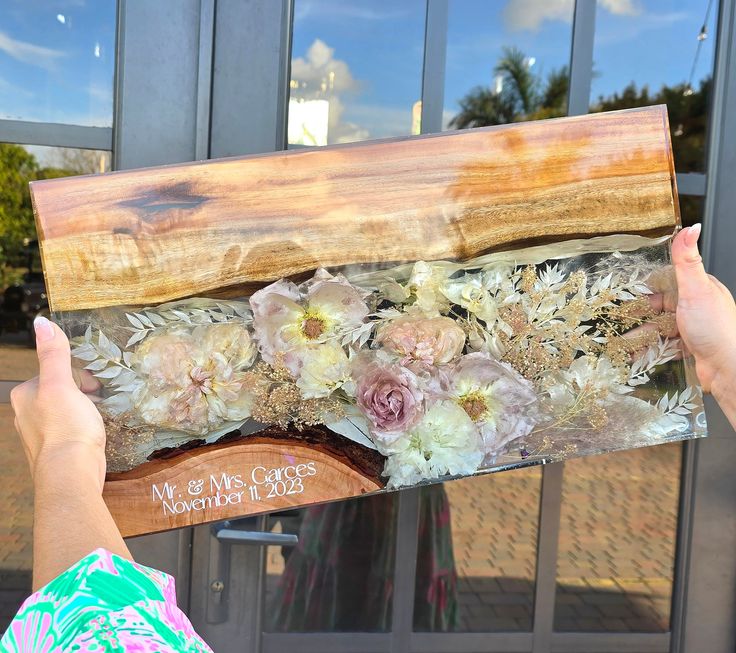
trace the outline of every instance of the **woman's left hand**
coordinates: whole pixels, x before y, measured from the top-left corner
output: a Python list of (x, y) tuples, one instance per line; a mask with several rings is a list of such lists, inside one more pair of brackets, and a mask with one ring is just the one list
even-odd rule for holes
[(105, 455), (105, 431), (102, 417), (87, 394), (99, 389), (99, 383), (91, 374), (72, 370), (69, 341), (61, 329), (46, 318), (38, 317), (34, 322), (40, 371), (39, 376), (15, 387), (11, 392), (11, 402), (15, 415), (15, 426), (20, 436), (34, 480), (40, 469), (53, 461), (53, 465), (62, 465), (71, 460), (85, 469), (93, 471), (101, 493), (106, 470)]

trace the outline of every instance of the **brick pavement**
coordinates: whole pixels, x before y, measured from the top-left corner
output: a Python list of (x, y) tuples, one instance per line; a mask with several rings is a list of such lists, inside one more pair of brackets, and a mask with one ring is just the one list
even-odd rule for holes
[[(555, 629), (569, 631), (659, 632), (668, 630), (679, 480), (680, 446), (673, 444), (566, 462), (559, 547)], [(532, 468), (445, 484), (451, 507), (454, 555), (459, 578), (460, 631), (528, 631), (532, 628), (538, 508), (542, 469)], [(279, 547), (270, 547), (267, 560), (267, 596), (272, 595), (279, 575), (284, 571)]]
[(0, 468), (0, 547), (0, 632), (4, 631), (5, 626), (27, 594), (31, 583), (32, 549), (32, 513), (33, 497), (31, 481), (23, 451), (14, 430), (12, 412), (9, 405), (0, 403), (0, 449), (3, 453)]
[[(558, 568), (558, 590), (555, 623), (557, 630), (660, 631), (668, 628), (679, 478), (679, 445), (666, 445), (566, 463)], [(459, 577), (460, 627), (464, 631), (529, 630), (531, 626), (541, 468), (532, 468), (445, 484), (451, 507), (454, 553)], [(14, 434), (10, 407), (0, 404), (0, 446), (4, 454), (0, 471), (0, 604), (0, 632), (30, 586), (32, 492), (23, 454)], [(21, 379), (35, 374), (34, 351), (0, 346), (0, 380)], [(270, 586), (282, 570), (282, 561), (277, 549), (269, 550), (268, 567)]]
[(27, 336), (20, 337), (16, 333), (9, 336), (3, 336), (2, 342), (0, 342), (0, 381), (10, 381), (25, 380), (34, 376), (37, 374), (38, 366), (35, 350), (27, 346)]

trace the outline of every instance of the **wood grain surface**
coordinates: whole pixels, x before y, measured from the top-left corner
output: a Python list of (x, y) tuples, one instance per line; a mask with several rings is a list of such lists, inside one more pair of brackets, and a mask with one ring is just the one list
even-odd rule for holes
[(184, 297), (226, 291), (237, 294), (282, 277), (308, 272), (320, 266), (332, 267), (363, 263), (467, 258), (493, 250), (564, 239), (614, 233), (664, 235), (679, 223), (673, 163), (665, 107), (656, 107), (549, 120), (397, 140), (356, 144), (89, 176), (33, 182), (31, 188), (51, 309), (60, 311), (126, 304), (153, 304)]
[(123, 536), (128, 537), (237, 517), (286, 509), (357, 496), (382, 489), (383, 483), (370, 478), (344, 455), (306, 442), (264, 437), (252, 437), (245, 440), (210, 445), (182, 453), (171, 459), (153, 461), (126, 473), (109, 475), (104, 487), (104, 499)]

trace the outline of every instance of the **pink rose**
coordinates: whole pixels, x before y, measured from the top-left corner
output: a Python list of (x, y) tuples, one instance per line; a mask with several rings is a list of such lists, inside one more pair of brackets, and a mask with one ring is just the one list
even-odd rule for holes
[(390, 435), (399, 435), (415, 424), (421, 415), (423, 396), (417, 384), (417, 379), (412, 372), (398, 365), (374, 361), (357, 369), (358, 375), (356, 393), (357, 405), (366, 416), (372, 425), (372, 430), (379, 440), (379, 448), (390, 449), (391, 442), (396, 438)]
[(407, 316), (396, 319), (383, 328), (378, 337), (378, 341), (387, 349), (402, 357), (402, 363), (418, 362), (424, 365), (441, 365), (449, 363), (461, 354), (465, 344), (465, 332), (450, 317), (438, 317), (428, 318), (412, 316)]

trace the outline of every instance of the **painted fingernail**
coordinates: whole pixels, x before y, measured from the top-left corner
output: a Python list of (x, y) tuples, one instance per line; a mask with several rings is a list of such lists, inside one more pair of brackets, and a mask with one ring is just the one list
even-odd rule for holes
[(686, 229), (686, 237), (685, 235), (686, 244), (691, 247), (696, 245), (700, 235), (702, 226), (700, 223), (696, 223), (696, 224)]
[(41, 342), (49, 340), (54, 337), (54, 330), (51, 322), (46, 318), (42, 316), (37, 316), (33, 323), (37, 342)]

